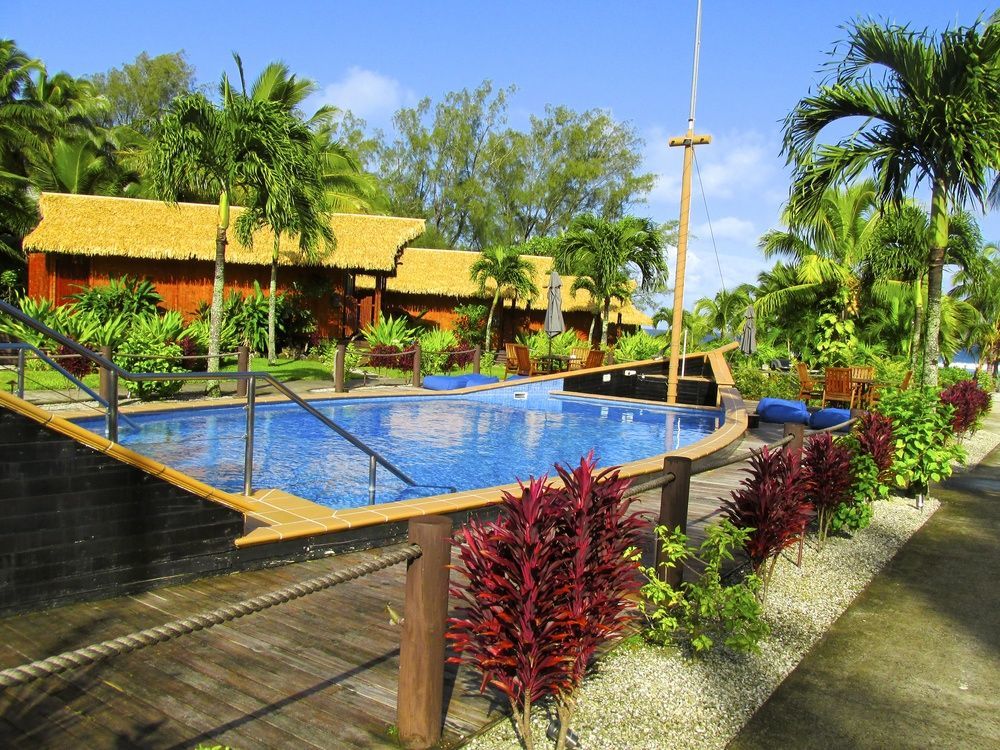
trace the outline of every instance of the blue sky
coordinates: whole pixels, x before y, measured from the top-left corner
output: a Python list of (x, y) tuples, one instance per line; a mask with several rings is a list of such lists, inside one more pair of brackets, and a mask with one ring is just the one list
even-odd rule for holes
[[(133, 59), (141, 51), (157, 54), (184, 49), (203, 83), (215, 83), (223, 70), (233, 71), (230, 51), (239, 51), (251, 76), (270, 60), (281, 59), (322, 86), (319, 99), (354, 111), (375, 127), (388, 128), (395, 108), (492, 79), (497, 84), (518, 86), (510, 107), (510, 124), (520, 126), (550, 103), (579, 109), (604, 108), (635, 126), (646, 142), (645, 165), (659, 177), (648, 204), (636, 210), (661, 221), (678, 217), (681, 154), (665, 145), (668, 137), (684, 133), (689, 105), (695, 0), (648, 2), (458, 2), (278, 3), (249, 0), (236, 4), (177, 1), (158, 3), (79, 2), (6, 0), (0, 7), (0, 36), (14, 39), (29, 54), (76, 75), (103, 71)], [(696, 130), (713, 135), (714, 143), (697, 151), (709, 214), (695, 182), (686, 302), (714, 292), (721, 286), (719, 264), (727, 287), (753, 280), (766, 265), (755, 246), (758, 236), (777, 224), (789, 182), (780, 151), (780, 120), (823, 77), (820, 69), (846, 20), (863, 15), (939, 30), (949, 24), (968, 24), (993, 10), (981, 1), (879, 0), (831, 2), (705, 0)], [(982, 219), (985, 238), (1000, 241), (1000, 221), (993, 214)], [(710, 215), (720, 257), (717, 265), (709, 230)]]

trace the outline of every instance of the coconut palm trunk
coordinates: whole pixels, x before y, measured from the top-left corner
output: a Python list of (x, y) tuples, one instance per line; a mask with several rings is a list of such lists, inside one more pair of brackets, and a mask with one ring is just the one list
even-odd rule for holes
[(925, 337), (923, 365), (924, 383), (936, 387), (938, 380), (937, 364), (940, 351), (940, 333), (944, 258), (948, 242), (949, 225), (946, 182), (941, 178), (936, 178), (933, 185), (930, 222), (931, 242), (927, 277), (928, 281)]
[[(210, 321), (208, 351), (209, 358), (208, 365), (209, 371), (217, 373), (220, 369), (220, 354), (223, 308), (223, 298), (225, 278), (225, 257), (227, 242), (227, 234), (230, 216), (229, 197), (227, 192), (222, 192), (219, 201), (219, 223), (217, 229), (215, 262), (212, 299), (210, 310)], [(206, 393), (210, 396), (221, 396), (219, 381), (212, 380), (207, 382)]]
[(491, 350), (491, 334), (495, 310), (500, 296), (500, 290), (498, 286), (493, 298), (489, 311), (487, 321), (485, 332), (484, 348), (487, 350)]
[(913, 287), (913, 300), (915, 313), (913, 321), (909, 355), (911, 372), (922, 372), (921, 347), (924, 323), (924, 307), (923, 276), (921, 275), (915, 279)]
[(268, 364), (274, 364), (276, 360), (276, 305), (278, 262), (280, 247), (280, 233), (276, 232), (274, 242), (272, 257), (269, 290), (268, 315)]
[(610, 297), (605, 297), (601, 324), (601, 336), (600, 345), (602, 350), (607, 350), (608, 328), (608, 324), (610, 313)]

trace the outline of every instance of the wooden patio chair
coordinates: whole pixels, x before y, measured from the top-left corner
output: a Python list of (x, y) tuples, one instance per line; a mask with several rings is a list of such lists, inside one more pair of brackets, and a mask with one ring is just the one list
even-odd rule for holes
[(826, 369), (821, 404), (821, 408), (825, 408), (828, 403), (835, 402), (847, 404), (849, 409), (854, 407), (855, 394), (852, 382), (850, 367), (832, 367)]
[(852, 383), (855, 393), (855, 400), (858, 404), (859, 408), (866, 409), (870, 407), (870, 402), (874, 387), (875, 368), (872, 366), (855, 365), (850, 367), (851, 373)]
[(517, 367), (517, 374), (523, 376), (532, 376), (538, 374), (537, 363), (530, 357), (530, 350), (526, 345), (514, 344), (514, 348)]
[(570, 360), (568, 366), (568, 370), (577, 370), (582, 369), (591, 350), (589, 347), (580, 347), (571, 349)]
[(604, 365), (605, 352), (599, 349), (591, 349), (588, 354), (582, 369), (590, 369), (600, 367)]
[(900, 386), (900, 391), (905, 391), (909, 388), (913, 374), (912, 370), (908, 370), (905, 374)]
[(511, 374), (516, 374), (518, 371), (518, 366), (517, 357), (515, 349), (516, 344), (512, 343), (506, 343), (504, 344), (506, 356), (505, 369), (503, 376), (504, 380)]
[(821, 384), (811, 378), (807, 366), (803, 361), (796, 364), (800, 386), (799, 393), (795, 399), (803, 401), (808, 405), (809, 401), (813, 399), (822, 399), (823, 391)]
[[(877, 405), (881, 396), (882, 387), (875, 385), (870, 392), (868, 402), (868, 408), (871, 409)], [(910, 385), (912, 377), (912, 371), (907, 370), (899, 386), (900, 391), (904, 391), (908, 389)]]

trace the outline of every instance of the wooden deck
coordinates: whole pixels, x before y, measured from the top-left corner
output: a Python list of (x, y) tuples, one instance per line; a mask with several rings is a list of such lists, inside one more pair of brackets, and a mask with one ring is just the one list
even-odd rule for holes
[[(0, 748), (167, 748), (190, 750), (202, 742), (227, 745), (239, 750), (258, 748), (398, 748), (393, 739), (400, 628), (390, 624), (385, 604), (402, 611), (404, 567), (400, 565), (285, 605), (59, 677), (0, 692)], [(362, 552), (253, 572), (205, 579), (129, 597), (79, 604), (0, 620), (0, 667), (9, 667), (216, 607), (338, 569), (374, 554)], [(445, 746), (453, 746), (496, 716), (498, 706), (478, 693), (478, 683), (469, 671), (449, 668), (446, 689)], [(693, 477), (688, 531), (695, 540), (739, 478), (739, 467), (729, 467)], [(744, 447), (780, 437), (772, 428), (747, 438)], [(640, 500), (643, 509), (656, 511), (659, 493), (649, 493)]]

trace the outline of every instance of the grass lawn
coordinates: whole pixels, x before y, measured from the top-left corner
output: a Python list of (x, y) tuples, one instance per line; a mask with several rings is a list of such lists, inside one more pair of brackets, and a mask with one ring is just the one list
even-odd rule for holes
[[(322, 361), (305, 359), (280, 359), (273, 365), (269, 366), (265, 357), (253, 357), (249, 368), (255, 371), (267, 371), (282, 382), (304, 380), (333, 381), (332, 369)], [(74, 387), (64, 377), (48, 369), (40, 370), (28, 369), (25, 373), (25, 391), (52, 390), (64, 390)], [(394, 380), (408, 380), (411, 376), (411, 371), (382, 368), (375, 370), (365, 368), (381, 377)], [(12, 369), (0, 370), (0, 388), (10, 393), (16, 386), (16, 372)], [(99, 376), (95, 373), (84, 377), (83, 381), (89, 387), (96, 390), (99, 384)], [(496, 365), (488, 370), (483, 369), (483, 374), (492, 375), (502, 378), (504, 371), (503, 365)], [(231, 372), (236, 371), (236, 363), (230, 360), (224, 360), (223, 371)], [(451, 374), (471, 372), (471, 366)]]

